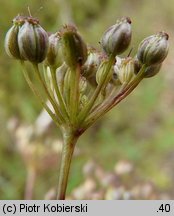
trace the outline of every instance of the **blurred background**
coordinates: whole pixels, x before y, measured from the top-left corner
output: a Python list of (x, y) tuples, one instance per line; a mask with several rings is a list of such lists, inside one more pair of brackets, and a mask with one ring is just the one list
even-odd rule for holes
[(123, 16), (129, 16), (132, 20), (133, 35), (132, 42), (133, 56), (136, 52), (138, 45), (143, 38), (163, 30), (170, 35), (170, 51), (159, 74), (151, 79), (145, 79), (132, 94), (100, 120), (81, 137), (77, 145), (71, 169), (68, 188), (68, 199), (174, 199), (174, 80), (174, 36), (174, 7), (173, 0), (129, 0), (125, 1), (119, 0), (39, 0), (32, 1), (18, 0), (4, 1), (0, 0), (0, 91), (0, 199), (22, 199), (26, 198), (37, 199), (53, 199), (58, 175), (58, 168), (61, 149), (61, 136), (54, 124), (50, 122), (46, 114), (42, 112), (42, 108), (28, 87), (22, 75), (20, 65), (5, 54), (3, 46), (5, 34), (11, 25), (11, 20), (18, 14), (28, 14), (27, 6), (31, 11), (32, 15), (38, 17), (42, 26), (49, 32), (56, 32), (64, 23), (71, 22), (76, 24), (81, 34), (88, 43), (98, 48), (102, 33), (119, 18)]

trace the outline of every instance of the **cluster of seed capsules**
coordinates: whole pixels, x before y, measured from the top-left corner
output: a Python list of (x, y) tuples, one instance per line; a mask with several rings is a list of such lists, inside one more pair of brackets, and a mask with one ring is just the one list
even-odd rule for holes
[[(141, 42), (138, 48), (136, 56), (122, 58), (118, 56), (128, 49), (131, 41), (131, 37), (132, 33), (131, 28), (131, 22), (130, 18), (126, 17), (119, 20), (112, 26), (105, 31), (100, 41), (101, 51), (99, 51), (87, 45), (73, 25), (66, 25), (62, 27), (62, 29), (54, 34), (49, 34), (40, 26), (39, 22), (36, 18), (23, 16), (17, 16), (13, 21), (13, 25), (7, 33), (5, 40), (5, 49), (8, 55), (23, 62), (28, 61), (34, 64), (38, 64), (42, 63), (46, 69), (46, 72), (49, 73), (50, 68), (55, 71), (57, 79), (56, 81), (61, 95), (64, 101), (65, 108), (71, 106), (70, 102), (72, 94), (68, 92), (74, 90), (70, 86), (72, 82), (70, 74), (80, 70), (80, 74), (76, 77), (79, 83), (79, 86), (73, 86), (76, 88), (78, 97), (74, 98), (79, 100), (79, 106), (76, 110), (76, 115), (87, 105), (86, 111), (80, 116), (83, 121), (85, 114), (90, 114), (95, 108), (97, 109), (106, 98), (110, 96), (114, 89), (123, 85), (130, 84), (140, 72), (143, 73), (143, 78), (152, 77), (158, 73), (164, 60), (168, 53), (169, 44), (168, 39), (169, 37), (167, 33), (161, 32), (146, 38)], [(93, 97), (92, 105), (90, 107), (90, 98)], [(97, 99), (91, 95), (96, 94), (99, 98)], [(100, 94), (96, 93), (96, 89)]]

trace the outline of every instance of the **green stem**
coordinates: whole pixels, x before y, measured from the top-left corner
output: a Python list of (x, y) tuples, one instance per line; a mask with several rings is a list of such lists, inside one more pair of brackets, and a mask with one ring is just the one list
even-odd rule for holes
[(51, 117), (58, 127), (59, 126), (61, 125), (61, 121), (50, 109), (45, 102), (42, 97), (39, 93), (30, 79), (30, 78), (25, 68), (24, 64), (25, 63), (21, 61), (22, 71), (25, 78), (30, 88), (36, 97), (38, 98), (42, 105)]
[(48, 75), (47, 66), (43, 65), (43, 73), (44, 81), (47, 87), (48, 91), (49, 91), (52, 98), (54, 98), (54, 94), (50, 80), (50, 77)]
[(70, 116), (73, 124), (76, 124), (78, 109), (80, 93), (79, 92), (79, 87), (80, 71), (80, 66), (77, 66), (74, 70), (72, 67), (70, 77), (70, 107), (71, 105), (70, 113), (71, 111)]
[(109, 59), (108, 64), (105, 68), (105, 70), (103, 74), (105, 75), (105, 76), (102, 81), (97, 87), (94, 93), (89, 102), (85, 108), (80, 114), (79, 116), (79, 120), (80, 124), (81, 124), (88, 114), (95, 103), (96, 99), (97, 101), (98, 96), (108, 80), (108, 78), (110, 74), (109, 73), (113, 64), (115, 60), (115, 55), (111, 55)]
[(65, 101), (65, 102), (68, 110), (69, 116), (71, 112), (70, 111), (71, 108), (70, 103), (70, 87), (71, 73), (70, 69), (68, 69), (66, 73), (64, 78), (63, 89), (63, 93)]
[(33, 64), (35, 72), (35, 73), (37, 76), (38, 80), (43, 87), (47, 96), (53, 107), (57, 115), (58, 115), (62, 122), (66, 122), (65, 121), (63, 117), (62, 114), (59, 109), (58, 106), (54, 100), (51, 96), (44, 81), (41, 76), (40, 73), (39, 69), (37, 64)]
[(61, 161), (60, 170), (59, 176), (58, 187), (57, 199), (60, 200), (64, 200), (65, 198), (65, 197), (67, 186), (69, 174), (71, 162), (74, 150), (76, 142), (77, 142), (78, 136), (75, 136), (71, 131), (69, 132), (65, 131), (65, 132), (63, 135), (63, 141), (64, 139), (63, 146)]
[(134, 90), (144, 77), (144, 71), (146, 66), (144, 65), (139, 73), (135, 78), (135, 79), (128, 84), (125, 88), (123, 88), (121, 92), (119, 92), (114, 98), (113, 97), (109, 103), (106, 103), (99, 107), (87, 118), (85, 123), (84, 126), (82, 126), (84, 129), (85, 130), (91, 126), (95, 121), (106, 113), (110, 110), (127, 96)]
[(53, 85), (55, 89), (56, 94), (59, 102), (62, 113), (66, 119), (67, 121), (69, 118), (69, 117), (65, 102), (61, 93), (60, 92), (59, 88), (57, 84), (56, 71), (52, 68), (50, 68), (51, 72), (52, 79)]

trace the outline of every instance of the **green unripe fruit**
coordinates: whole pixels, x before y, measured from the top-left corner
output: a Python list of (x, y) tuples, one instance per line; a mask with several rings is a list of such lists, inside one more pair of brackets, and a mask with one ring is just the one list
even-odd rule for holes
[(8, 55), (17, 59), (26, 60), (28, 60), (32, 62), (38, 63), (42, 62), (45, 58), (47, 53), (48, 47), (48, 36), (45, 30), (39, 25), (39, 21), (36, 19), (32, 17), (21, 16), (17, 16), (13, 21), (13, 25), (7, 33), (5, 40), (5, 49)]
[(25, 17), (21, 16), (18, 16), (13, 19), (13, 25), (8, 31), (5, 38), (5, 50), (8, 55), (13, 58), (17, 59), (21, 59), (21, 60), (23, 59), (20, 54), (18, 43), (18, 38), (19, 28), (23, 25), (25, 21)]
[(102, 54), (97, 51), (93, 48), (89, 48), (88, 51), (88, 56), (86, 61), (82, 68), (82, 75), (86, 77), (87, 79), (91, 77), (91, 76), (95, 76), (96, 74), (96, 72), (99, 66), (102, 61), (103, 57)]
[(127, 18), (122, 18), (122, 19), (117, 21), (115, 25), (111, 26), (103, 35), (101, 41), (101, 45), (103, 49), (107, 55), (113, 54), (116, 55), (120, 54), (125, 51), (128, 47), (130, 43), (131, 39), (131, 22), (130, 18), (125, 17)]
[(92, 86), (96, 86), (97, 82), (96, 84), (96, 73), (101, 63), (106, 57), (104, 54), (99, 52), (93, 48), (89, 48), (88, 51), (88, 56), (86, 61), (82, 68), (82, 76), (84, 76), (89, 82)]
[(149, 78), (154, 76), (160, 71), (162, 64), (163, 63), (159, 64), (153, 65), (147, 67), (145, 70), (144, 74), (144, 78)]
[(60, 39), (57, 33), (55, 34), (53, 34), (49, 36), (49, 45), (47, 54), (45, 63), (47, 64), (45, 65), (57, 67), (61, 65), (61, 61), (60, 48), (60, 41), (59, 41)]
[(25, 22), (20, 29), (18, 35), (18, 43), (20, 54), (23, 57), (27, 60), (35, 63), (39, 63), (43, 61), (45, 59), (48, 49), (48, 36), (46, 31), (40, 26), (38, 21), (35, 19), (31, 17), (28, 17)]
[(87, 58), (87, 47), (85, 43), (81, 37), (77, 32), (76, 28), (74, 26), (68, 25), (67, 24), (60, 32), (61, 46), (62, 56), (67, 65), (72, 68), (76, 68), (78, 66), (82, 66), (85, 62)]
[(159, 32), (158, 34), (150, 36), (144, 39), (140, 44), (138, 49), (137, 56), (138, 60), (143, 64), (146, 64), (147, 66), (151, 65), (158, 64), (162, 63), (166, 57), (168, 53), (169, 45), (168, 38), (170, 37), (164, 32)]
[(127, 57), (129, 58), (122, 59), (120, 64), (118, 67), (118, 68), (116, 72), (118, 78), (122, 84), (125, 83), (129, 83), (134, 75), (135, 66), (134, 59), (130, 58), (132, 57)]

